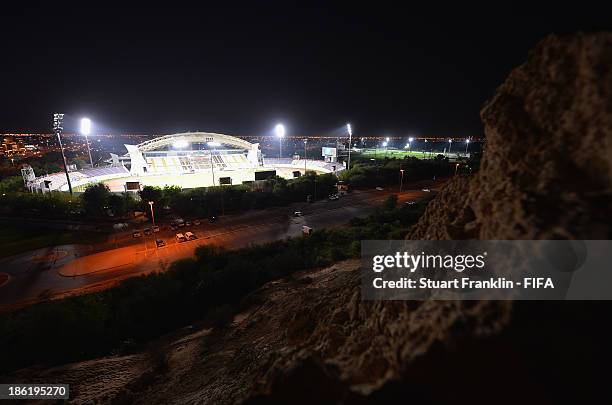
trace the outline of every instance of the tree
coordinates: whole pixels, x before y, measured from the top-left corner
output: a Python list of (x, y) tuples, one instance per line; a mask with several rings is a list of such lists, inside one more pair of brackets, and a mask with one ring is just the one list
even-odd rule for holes
[(80, 198), (86, 213), (92, 216), (102, 216), (106, 214), (105, 211), (108, 207), (110, 192), (109, 188), (105, 185), (101, 183), (97, 183), (87, 187)]
[(108, 206), (109, 208), (115, 216), (124, 216), (134, 208), (134, 201), (129, 193), (125, 193), (121, 194), (110, 194), (108, 198)]
[(161, 188), (152, 186), (146, 186), (138, 192), (141, 199), (141, 209), (149, 218), (151, 214), (149, 205), (149, 201), (154, 201), (154, 210), (157, 215), (163, 207), (163, 191)]

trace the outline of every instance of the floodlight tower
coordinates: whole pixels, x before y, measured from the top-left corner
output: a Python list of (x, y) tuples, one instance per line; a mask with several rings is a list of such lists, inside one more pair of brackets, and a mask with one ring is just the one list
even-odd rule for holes
[(305, 170), (304, 171), (304, 175), (306, 175), (307, 165), (307, 138), (306, 138), (303, 140), (304, 144), (304, 166)]
[(449, 146), (448, 153), (450, 156), (451, 151), (452, 141), (452, 139), (449, 139)]
[(285, 135), (285, 129), (284, 125), (279, 123), (280, 124), (277, 124), (275, 128), (275, 132), (276, 134), (279, 139), (279, 160), (282, 156), (282, 139)]
[(63, 121), (64, 113), (54, 113), (53, 128), (54, 132), (57, 136), (62, 156), (64, 169), (66, 174), (67, 182), (71, 196), (73, 195), (73, 192), (70, 179), (65, 155), (61, 138), (61, 133), (63, 129)]
[(410, 151), (411, 147), (411, 143), (412, 143), (414, 139), (413, 137), (409, 137), (408, 142), (406, 146), (409, 151)]
[(468, 137), (465, 142), (466, 144), (466, 146), (465, 153), (467, 157), (469, 142), (470, 144), (470, 140)]
[(346, 128), (347, 126), (347, 131), (349, 135), (349, 144), (348, 159), (347, 170), (350, 169), (351, 152), (352, 140), (352, 128), (350, 123), (347, 123)]
[(90, 165), (93, 169), (93, 163), (91, 154), (90, 145), (88, 139), (88, 135), (90, 134), (91, 130), (91, 120), (88, 118), (82, 118), (80, 124), (80, 130), (81, 134), (85, 136), (90, 163)]

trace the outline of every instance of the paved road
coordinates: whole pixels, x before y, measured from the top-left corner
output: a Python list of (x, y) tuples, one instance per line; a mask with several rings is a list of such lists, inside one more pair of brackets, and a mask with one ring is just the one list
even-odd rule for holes
[[(238, 215), (227, 215), (214, 224), (203, 221), (201, 225), (181, 228), (181, 232), (191, 231), (198, 236), (197, 240), (179, 243), (174, 239), (175, 232), (162, 224), (162, 232), (136, 239), (131, 237), (131, 231), (113, 235), (107, 242), (92, 246), (86, 245), (67, 245), (41, 249), (12, 257), (0, 261), (0, 268), (11, 277), (10, 282), (0, 288), (0, 309), (23, 305), (47, 297), (64, 295), (107, 288), (126, 278), (151, 272), (163, 271), (175, 260), (192, 257), (197, 246), (203, 244), (214, 244), (230, 249), (301, 235), (303, 224), (315, 229), (346, 224), (353, 217), (366, 215), (395, 191), (356, 191), (336, 201), (320, 201), (313, 204), (300, 203), (289, 206), (253, 211)], [(400, 202), (423, 198), (427, 193), (420, 190), (410, 190), (405, 190), (399, 197)], [(166, 241), (167, 245), (159, 249), (155, 248), (155, 237)], [(294, 211), (303, 211), (303, 217), (293, 217)]]

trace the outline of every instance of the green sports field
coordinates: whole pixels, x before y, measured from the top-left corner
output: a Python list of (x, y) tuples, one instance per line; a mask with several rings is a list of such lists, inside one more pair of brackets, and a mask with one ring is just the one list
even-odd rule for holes
[(396, 158), (401, 159), (408, 156), (423, 159), (429, 159), (435, 157), (437, 153), (424, 152), (418, 151), (396, 150), (395, 149), (391, 150), (391, 149), (386, 150), (383, 148), (381, 149), (364, 149), (358, 154), (364, 157), (384, 159), (385, 157), (392, 158)]

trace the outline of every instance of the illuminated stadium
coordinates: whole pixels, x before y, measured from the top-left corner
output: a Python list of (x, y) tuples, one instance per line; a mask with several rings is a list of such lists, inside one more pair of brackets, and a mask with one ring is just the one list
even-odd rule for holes
[[(83, 191), (88, 185), (101, 182), (107, 185), (112, 192), (137, 191), (143, 186), (178, 186), (182, 188), (206, 187), (214, 185), (233, 185), (249, 183), (276, 175), (289, 179), (301, 176), (305, 170), (321, 173), (331, 173), (343, 168), (342, 164), (321, 160), (264, 158), (257, 143), (252, 143), (230, 135), (200, 132), (189, 132), (162, 136), (134, 145), (125, 145), (127, 153), (123, 155), (112, 154), (105, 167), (88, 168), (70, 171), (69, 175), (74, 192)], [(40, 192), (55, 191), (69, 191), (65, 173), (61, 172), (40, 177), (31, 176), (27, 181), (31, 190)]]

